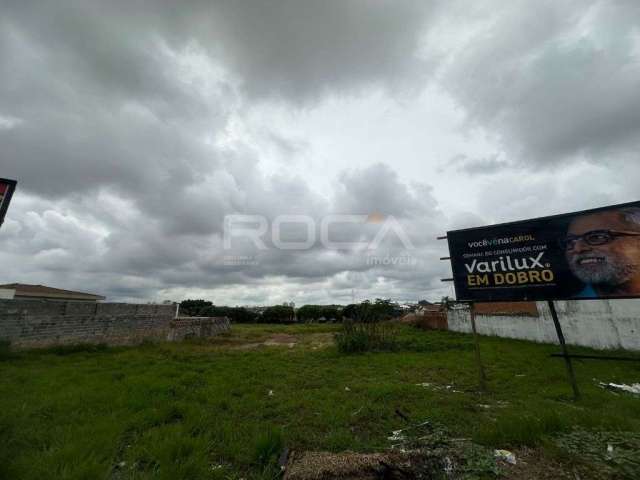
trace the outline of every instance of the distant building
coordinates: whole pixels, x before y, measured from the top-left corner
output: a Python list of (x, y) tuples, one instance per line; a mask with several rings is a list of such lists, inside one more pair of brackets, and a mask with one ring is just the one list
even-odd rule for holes
[(105, 300), (104, 296), (81, 292), (59, 289), (42, 285), (31, 285), (25, 284), (14, 283), (10, 284), (0, 285), (0, 299), (36, 300), (64, 301), (97, 302)]
[(398, 304), (398, 308), (404, 312), (413, 311), (416, 309), (416, 305), (414, 304), (408, 303), (404, 303), (402, 304)]
[(415, 314), (419, 316), (424, 316), (434, 312), (439, 312), (443, 311), (443, 305), (438, 303), (434, 303), (424, 302), (419, 305), (415, 310)]

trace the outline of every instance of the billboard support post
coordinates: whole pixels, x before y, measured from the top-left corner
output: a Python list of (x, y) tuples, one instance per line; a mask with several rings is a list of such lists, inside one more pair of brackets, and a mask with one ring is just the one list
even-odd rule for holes
[(478, 368), (480, 389), (485, 392), (486, 388), (486, 376), (482, 362), (480, 351), (480, 348), (475, 319), (475, 306), (473, 302), (469, 303), (470, 311), (470, 318), (472, 329), (474, 341), (475, 353), (476, 361)]
[(561, 326), (559, 322), (557, 312), (553, 301), (549, 300), (548, 305), (554, 324), (558, 338), (560, 344), (568, 375), (573, 390), (574, 400), (578, 400), (580, 397), (580, 393), (576, 381), (572, 364), (565, 341), (565, 340)]

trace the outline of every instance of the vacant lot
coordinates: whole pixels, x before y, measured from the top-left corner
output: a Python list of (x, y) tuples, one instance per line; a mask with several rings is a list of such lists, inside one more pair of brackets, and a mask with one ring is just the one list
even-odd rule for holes
[[(579, 361), (574, 364), (584, 399), (572, 403), (562, 360), (548, 357), (557, 347), (486, 337), (480, 340), (488, 377), (488, 392), (478, 392), (472, 337), (448, 332), (425, 332), (401, 326), (398, 351), (341, 356), (332, 343), (333, 326), (234, 326), (232, 332), (206, 342), (143, 345), (129, 348), (84, 347), (13, 353), (4, 351), (0, 367), (0, 479), (96, 478), (274, 478), (273, 471), (263, 467), (283, 445), (297, 451), (378, 451), (389, 448), (389, 432), (408, 425), (395, 411), (399, 410), (414, 423), (428, 420), (447, 429), (452, 437), (470, 438), (487, 447), (513, 449), (520, 458), (535, 458), (531, 465), (547, 462), (567, 470), (587, 465), (601, 449), (603, 458), (617, 453), (618, 444), (607, 454), (608, 436), (640, 431), (640, 398), (601, 389), (597, 381), (632, 383), (640, 380), (640, 363)], [(580, 447), (563, 449), (553, 440), (579, 426), (595, 451), (591, 458), (579, 454)], [(599, 469), (585, 469), (595, 475)]]

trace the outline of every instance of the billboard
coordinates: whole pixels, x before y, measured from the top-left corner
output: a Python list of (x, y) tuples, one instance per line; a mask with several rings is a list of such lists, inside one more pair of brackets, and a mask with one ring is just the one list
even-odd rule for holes
[(640, 201), (585, 211), (477, 228), (447, 232), (456, 296), (458, 301), (515, 301), (626, 298), (640, 297)]
[(5, 216), (7, 210), (17, 183), (15, 180), (0, 178), (0, 226), (3, 223)]

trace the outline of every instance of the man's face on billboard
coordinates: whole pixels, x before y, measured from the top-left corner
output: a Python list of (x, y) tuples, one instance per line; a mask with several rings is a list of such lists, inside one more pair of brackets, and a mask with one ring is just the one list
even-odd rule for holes
[(620, 211), (609, 211), (575, 218), (570, 226), (567, 234), (566, 255), (569, 265), (574, 275), (584, 283), (605, 286), (615, 286), (623, 284), (636, 276), (640, 275), (640, 225), (627, 221)]

